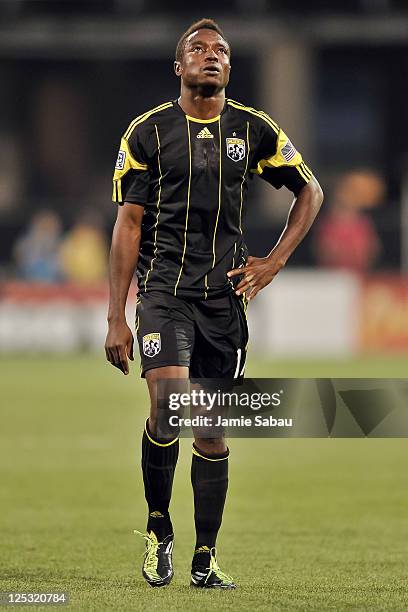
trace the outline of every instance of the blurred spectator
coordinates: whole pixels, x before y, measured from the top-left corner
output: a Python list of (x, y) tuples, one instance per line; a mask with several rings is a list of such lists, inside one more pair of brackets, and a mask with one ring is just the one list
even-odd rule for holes
[(80, 81), (76, 82), (68, 77), (46, 77), (36, 89), (31, 108), (31, 118), (34, 159), (33, 188), (38, 197), (67, 198), (76, 201), (82, 194), (88, 183), (92, 158), (89, 131), (90, 116), (88, 103), (85, 92), (80, 88)]
[(107, 241), (96, 216), (89, 212), (82, 215), (78, 220), (76, 224), (68, 233), (64, 239), (61, 248), (61, 260), (64, 276), (68, 280), (72, 282), (87, 283), (97, 282), (105, 279), (107, 275), (108, 247)]
[(20, 146), (15, 136), (7, 133), (0, 132), (0, 216), (9, 213), (15, 206), (21, 195), (23, 180), (23, 173)]
[(373, 171), (354, 171), (342, 176), (336, 185), (331, 205), (329, 210), (318, 225), (315, 245), (318, 263), (322, 266), (334, 268), (348, 269), (360, 273), (367, 271), (374, 265), (380, 254), (381, 245), (373, 220), (362, 211), (378, 206), (382, 201), (385, 191), (384, 181)]
[(61, 273), (59, 259), (59, 251), (61, 239), (61, 225), (59, 217), (53, 211), (43, 210), (34, 215), (26, 233), (16, 241), (13, 250), (14, 258), (16, 263), (17, 275), (24, 280), (43, 282), (55, 282), (61, 279)]

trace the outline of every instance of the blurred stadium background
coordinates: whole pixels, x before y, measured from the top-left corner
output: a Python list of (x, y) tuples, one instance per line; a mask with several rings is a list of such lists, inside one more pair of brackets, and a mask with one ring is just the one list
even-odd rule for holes
[[(252, 356), (350, 358), (371, 353), (405, 357), (408, 350), (408, 190), (407, 124), (403, 114), (408, 102), (407, 4), (397, 0), (312, 1), (307, 3), (260, 0), (231, 0), (205, 4), (205, 14), (214, 16), (224, 28), (233, 48), (232, 76), (227, 95), (268, 112), (288, 132), (323, 185), (327, 198), (317, 223), (277, 280), (251, 306)], [(112, 172), (120, 136), (132, 118), (165, 100), (177, 98), (179, 85), (172, 68), (175, 43), (186, 26), (204, 13), (182, 2), (167, 3), (138, 0), (5, 0), (1, 1), (0, 71), (2, 86), (0, 96), (0, 314), (0, 344), (2, 352), (101, 350), (105, 330), (107, 250), (116, 211), (110, 201)], [(277, 192), (254, 179), (247, 214), (247, 237), (252, 254), (266, 255), (283, 226), (290, 201), (289, 192)], [(133, 301), (128, 314), (133, 319)]]
[[(408, 105), (408, 4), (403, 0), (311, 0), (306, 3), (278, 0), (209, 0), (202, 6), (180, 1), (112, 0), (0, 0), (0, 325), (2, 525), (1, 589), (69, 589), (76, 609), (212, 609), (307, 610), (406, 610), (407, 496), (405, 440), (256, 440), (233, 440), (231, 492), (221, 544), (223, 566), (240, 579), (239, 597), (204, 599), (185, 590), (193, 526), (184, 518), (191, 508), (188, 448), (183, 448), (174, 501), (179, 573), (173, 591), (151, 594), (135, 576), (132, 528), (142, 528), (145, 514), (136, 448), (146, 411), (147, 395), (135, 366), (128, 380), (104, 362), (107, 256), (116, 207), (110, 203), (112, 173), (120, 137), (132, 118), (163, 101), (177, 97), (179, 84), (172, 70), (175, 44), (182, 31), (196, 18), (211, 16), (221, 24), (234, 50), (228, 96), (267, 111), (287, 131), (320, 181), (327, 196), (317, 224), (277, 279), (248, 308), (252, 334), (248, 376), (324, 376), (407, 377), (408, 365), (408, 130), (405, 116)], [(280, 233), (292, 198), (254, 180), (247, 213), (247, 237), (252, 254), (264, 256)], [(270, 456), (270, 468), (259, 472), (259, 458)], [(129, 305), (129, 322), (134, 318), (134, 288)], [(248, 564), (247, 550), (257, 550)]]

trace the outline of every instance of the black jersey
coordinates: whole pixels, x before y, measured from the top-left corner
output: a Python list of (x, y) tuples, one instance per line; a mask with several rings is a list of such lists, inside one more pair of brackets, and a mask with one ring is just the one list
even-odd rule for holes
[(167, 102), (137, 117), (129, 126), (122, 138), (113, 179), (113, 201), (120, 204), (127, 202), (144, 206), (139, 258), (137, 268), (138, 285), (141, 292), (160, 290), (180, 297), (207, 298), (222, 296), (233, 289), (227, 272), (245, 261), (247, 251), (243, 236), (243, 222), (246, 209), (248, 181), (256, 174), (277, 188), (285, 186), (296, 195), (313, 175), (282, 129), (265, 113), (227, 99), (220, 115), (208, 120), (196, 119), (185, 114), (176, 100)]

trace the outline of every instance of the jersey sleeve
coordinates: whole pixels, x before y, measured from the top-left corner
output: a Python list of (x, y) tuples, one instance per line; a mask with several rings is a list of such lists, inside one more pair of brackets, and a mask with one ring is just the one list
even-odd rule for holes
[(283, 130), (278, 126), (267, 116), (262, 127), (251, 172), (259, 176), (279, 190), (284, 185), (297, 196), (304, 185), (308, 183), (312, 176), (312, 172), (304, 162), (300, 153), (294, 146)]
[(131, 131), (129, 136), (130, 127), (121, 139), (120, 147), (117, 158), (113, 178), (113, 188), (112, 201), (122, 205), (125, 201), (137, 204), (143, 205), (147, 203), (150, 179), (150, 174), (145, 152), (141, 137), (137, 130)]

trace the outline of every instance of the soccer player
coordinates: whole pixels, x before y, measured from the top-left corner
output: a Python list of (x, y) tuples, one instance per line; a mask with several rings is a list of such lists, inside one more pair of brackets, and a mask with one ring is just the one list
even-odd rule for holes
[[(107, 360), (128, 375), (128, 358), (133, 360), (133, 337), (125, 317), (125, 306), (131, 280), (136, 267), (139, 290), (136, 311), (136, 325), (141, 361), (141, 375), (147, 379), (151, 405), (142, 440), (142, 469), (148, 513), (143, 575), (151, 586), (165, 586), (172, 578), (173, 529), (169, 511), (173, 479), (179, 451), (179, 438), (168, 439), (157, 437), (157, 380), (207, 378), (241, 379), (244, 373), (248, 337), (244, 298), (253, 299), (259, 291), (271, 282), (310, 228), (322, 202), (322, 192), (316, 179), (282, 129), (264, 112), (227, 98), (224, 93), (230, 77), (230, 46), (215, 21), (204, 19), (190, 26), (177, 43), (174, 69), (181, 82), (180, 98), (164, 103), (133, 119), (122, 138), (113, 181), (113, 200), (119, 204), (113, 234), (110, 261), (110, 283), (109, 328), (105, 346)], [(192, 562), (191, 585), (204, 588), (235, 588), (233, 579), (221, 571), (217, 563), (215, 545), (222, 518), (228, 483), (228, 450), (224, 437), (200, 438), (196, 434), (193, 445), (191, 478), (194, 496), (196, 540)], [(295, 196), (285, 228), (278, 241), (267, 256), (260, 258), (248, 256), (243, 235), (248, 183), (257, 174), (276, 188), (287, 187)]]

